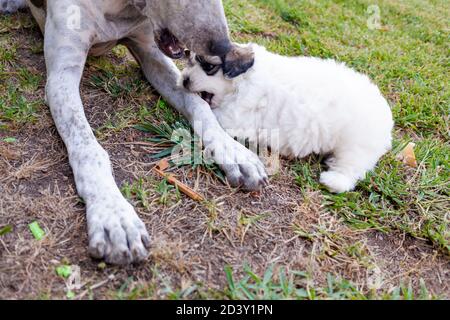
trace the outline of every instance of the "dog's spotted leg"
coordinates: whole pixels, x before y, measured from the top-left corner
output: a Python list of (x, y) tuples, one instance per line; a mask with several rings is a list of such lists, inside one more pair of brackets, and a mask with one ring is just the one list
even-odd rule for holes
[(154, 42), (150, 32), (145, 31), (124, 42), (141, 65), (145, 75), (154, 88), (173, 106), (189, 120), (197, 134), (202, 138), (203, 144), (217, 164), (225, 171), (228, 180), (232, 186), (241, 186), (247, 190), (257, 190), (268, 184), (268, 178), (264, 167), (258, 156), (233, 139), (222, 129), (207, 103), (197, 95), (188, 92), (179, 87), (180, 72), (172, 61), (163, 55)]
[[(149, 236), (143, 223), (139, 218), (133, 208), (122, 195), (114, 180), (111, 165), (107, 154), (97, 141), (85, 116), (79, 92), (79, 85), (89, 46), (90, 32), (76, 33), (65, 28), (64, 17), (49, 10), (49, 17), (46, 24), (45, 53), (48, 74), (46, 92), (46, 97), (58, 131), (66, 145), (78, 192), (86, 204), (89, 239), (89, 250), (92, 257), (105, 259), (107, 263), (120, 264), (125, 264), (142, 261), (147, 257), (147, 251), (150, 241)], [(56, 10), (57, 6), (51, 8)]]

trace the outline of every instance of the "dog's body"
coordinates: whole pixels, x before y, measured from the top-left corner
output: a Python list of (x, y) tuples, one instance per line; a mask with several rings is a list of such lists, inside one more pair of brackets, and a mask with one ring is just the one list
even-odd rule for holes
[(79, 86), (87, 54), (101, 55), (118, 43), (126, 45), (140, 64), (147, 79), (171, 105), (188, 118), (217, 162), (225, 172), (231, 185), (242, 185), (248, 189), (257, 189), (268, 182), (265, 171), (259, 159), (225, 133), (204, 101), (197, 96), (178, 88), (179, 71), (168, 57), (179, 58), (184, 54), (180, 42), (195, 51), (207, 55), (221, 56), (227, 67), (226, 73), (232, 78), (247, 70), (252, 60), (252, 56), (231, 45), (221, 0), (179, 0), (26, 0), (0, 0), (0, 11), (7, 12), (28, 4), (44, 35), (44, 47), (47, 70), (46, 98), (57, 128), (67, 148), (78, 192), (86, 204), (89, 239), (89, 251), (91, 255), (115, 264), (125, 264), (146, 259), (150, 239), (145, 226), (132, 207), (122, 195), (114, 180), (108, 155), (96, 140), (85, 116), (79, 92)]
[(321, 174), (321, 182), (334, 192), (343, 192), (353, 189), (358, 179), (363, 178), (368, 170), (372, 169), (382, 155), (390, 149), (393, 123), (390, 107), (376, 86), (364, 75), (360, 74), (345, 66), (332, 60), (304, 57), (284, 57), (269, 52), (262, 47), (254, 44), (250, 45), (255, 54), (255, 64), (248, 72), (236, 78), (227, 80), (219, 68), (214, 71), (214, 58), (209, 58), (209, 63), (202, 58), (191, 59), (188, 68), (183, 72), (184, 84), (190, 91), (208, 93), (212, 109), (222, 126), (232, 134), (242, 139), (250, 139), (254, 144), (267, 137), (267, 130), (276, 130), (279, 135), (276, 145), (269, 146), (282, 155), (292, 157), (303, 157), (312, 153), (332, 155), (327, 162), (329, 170)]

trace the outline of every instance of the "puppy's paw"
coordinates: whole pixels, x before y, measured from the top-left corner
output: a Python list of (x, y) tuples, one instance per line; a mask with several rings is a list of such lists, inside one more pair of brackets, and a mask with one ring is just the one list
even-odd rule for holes
[(150, 238), (144, 224), (139, 218), (133, 208), (120, 194), (115, 197), (112, 196), (87, 206), (87, 217), (89, 237), (89, 252), (92, 257), (99, 259), (104, 259), (107, 263), (119, 265), (123, 265), (140, 262), (146, 259), (148, 255), (147, 249), (150, 245)]
[(207, 152), (225, 173), (228, 181), (233, 187), (241, 187), (248, 191), (254, 191), (259, 190), (269, 184), (269, 180), (264, 166), (258, 156), (238, 142), (230, 138), (226, 142), (207, 147)]
[(336, 193), (340, 193), (350, 191), (354, 189), (355, 185), (355, 181), (347, 176), (341, 173), (334, 171), (326, 171), (321, 174), (320, 178), (320, 182), (328, 188), (331, 192)]

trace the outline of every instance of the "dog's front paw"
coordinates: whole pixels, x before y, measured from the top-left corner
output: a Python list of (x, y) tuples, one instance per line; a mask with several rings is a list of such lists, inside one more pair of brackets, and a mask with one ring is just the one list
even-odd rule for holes
[(103, 200), (87, 205), (87, 216), (89, 239), (89, 252), (92, 257), (99, 259), (104, 259), (107, 263), (119, 265), (124, 265), (132, 263), (140, 262), (146, 259), (148, 255), (147, 249), (150, 245), (150, 238), (144, 224), (137, 215), (134, 209), (123, 197), (119, 195), (115, 197), (108, 197)]
[(228, 181), (233, 187), (241, 187), (246, 190), (251, 191), (259, 190), (263, 187), (268, 185), (269, 181), (265, 168), (258, 156), (238, 142), (230, 138), (229, 140), (224, 143), (216, 144), (213, 146), (209, 146), (206, 148), (208, 153), (225, 173)]

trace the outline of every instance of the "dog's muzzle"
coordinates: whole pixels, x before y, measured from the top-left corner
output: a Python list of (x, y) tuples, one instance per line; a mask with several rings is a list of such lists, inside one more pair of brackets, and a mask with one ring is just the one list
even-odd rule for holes
[(183, 46), (177, 38), (167, 29), (163, 29), (155, 34), (155, 40), (157, 44), (159, 49), (167, 56), (173, 59), (181, 59), (184, 55), (184, 50)]
[[(204, 91), (202, 92), (198, 92), (197, 94), (206, 102), (212, 107), (212, 101), (214, 97), (214, 94)], [(184, 88), (190, 91), (190, 88), (191, 82), (189, 77), (187, 77), (183, 79), (182, 83)]]

